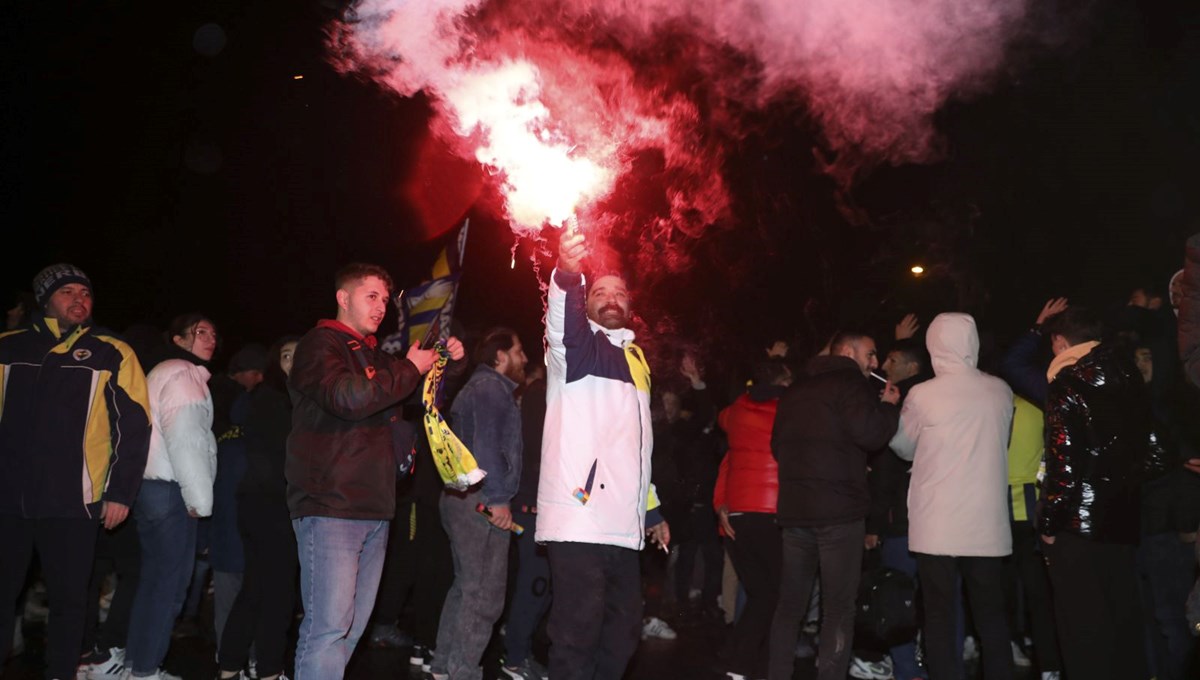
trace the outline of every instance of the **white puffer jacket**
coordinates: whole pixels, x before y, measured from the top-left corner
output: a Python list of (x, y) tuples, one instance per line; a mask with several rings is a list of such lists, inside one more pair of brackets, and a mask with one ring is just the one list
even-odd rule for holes
[(213, 486), (217, 464), (217, 445), (212, 429), (214, 406), (207, 382), (211, 374), (206, 368), (182, 359), (169, 359), (155, 366), (146, 378), (153, 424), (148, 459), (143, 478), (147, 480), (165, 480), (179, 483), (185, 505), (200, 516), (211, 516), (213, 504)]

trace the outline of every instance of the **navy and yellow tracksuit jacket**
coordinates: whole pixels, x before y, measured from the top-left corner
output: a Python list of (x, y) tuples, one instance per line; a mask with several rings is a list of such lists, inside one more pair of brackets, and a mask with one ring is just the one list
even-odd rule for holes
[(100, 500), (133, 505), (146, 464), (150, 435), (149, 403), (144, 373), (132, 348), (113, 336), (82, 324), (63, 335), (56, 321), (49, 318), (0, 336), (0, 514), (30, 518), (96, 518)]

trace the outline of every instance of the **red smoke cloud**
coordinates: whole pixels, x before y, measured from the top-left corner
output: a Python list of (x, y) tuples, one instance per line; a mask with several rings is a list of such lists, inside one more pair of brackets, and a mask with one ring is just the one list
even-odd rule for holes
[[(446, 140), (464, 157), (482, 163), (500, 185), (514, 232), (531, 235), (578, 212), (586, 229), (638, 233), (639, 248), (657, 257), (667, 248), (666, 270), (681, 267), (679, 250), (666, 247), (676, 231), (693, 238), (730, 217), (730, 199), (722, 171), (724, 152), (741, 138), (744, 116), (781, 104), (802, 104), (818, 123), (831, 160), (825, 169), (846, 187), (862, 172), (883, 163), (926, 162), (939, 154), (933, 116), (949, 97), (977, 92), (996, 71), (1027, 10), (1024, 0), (375, 0), (362, 0), (329, 30), (332, 60), (341, 71), (365, 74), (404, 97), (423, 91), (434, 102)], [(648, 167), (660, 193), (652, 210), (640, 205), (634, 225), (627, 202), (639, 189), (638, 164)]]

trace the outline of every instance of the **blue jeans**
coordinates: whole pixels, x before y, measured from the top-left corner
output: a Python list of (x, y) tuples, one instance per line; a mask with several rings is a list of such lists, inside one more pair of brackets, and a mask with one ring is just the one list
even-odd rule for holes
[(158, 480), (143, 480), (134, 508), (141, 551), (141, 571), (130, 617), (126, 658), (134, 676), (152, 675), (160, 668), (168, 650), (175, 621), (183, 608), (195, 560), (197, 520), (189, 516), (178, 483)]
[(376, 597), (386, 552), (390, 520), (355, 520), (324, 517), (304, 517), (292, 520), (300, 565), (300, 587), (304, 613), (296, 645), (295, 680), (337, 680), (343, 677), (346, 666), (369, 621)]

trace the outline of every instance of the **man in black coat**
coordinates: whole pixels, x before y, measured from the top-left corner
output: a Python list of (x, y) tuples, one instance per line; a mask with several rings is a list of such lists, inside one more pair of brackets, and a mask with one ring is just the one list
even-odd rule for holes
[(1113, 342), (1100, 342), (1102, 325), (1084, 308), (1071, 307), (1048, 320), (1045, 329), (1055, 356), (1048, 372), (1049, 385), (1045, 414), (1045, 476), (1038, 522), (1051, 579), (1062, 655), (1068, 677), (1096, 679), (1148, 677), (1135, 563), (1135, 550), (1139, 540), (1142, 484), (1150, 472), (1161, 470), (1161, 453), (1152, 446), (1152, 415), (1149, 395), (1131, 358)]
[(831, 342), (829, 356), (816, 356), (807, 364), (807, 377), (789, 390), (780, 401), (772, 433), (772, 450), (779, 464), (779, 493), (777, 522), (783, 529), (783, 577), (770, 640), (769, 680), (790, 680), (793, 673), (793, 651), (800, 626), (820, 564), (822, 609), (817, 680), (842, 680), (846, 677), (852, 646), (856, 596), (862, 564), (866, 517), (870, 509), (867, 475), (867, 456), (884, 448), (898, 429), (900, 391), (889, 382), (879, 395), (869, 376), (878, 365), (874, 340), (862, 333), (840, 332)]

